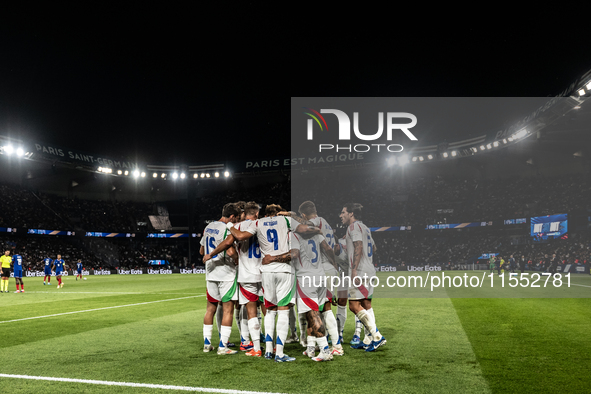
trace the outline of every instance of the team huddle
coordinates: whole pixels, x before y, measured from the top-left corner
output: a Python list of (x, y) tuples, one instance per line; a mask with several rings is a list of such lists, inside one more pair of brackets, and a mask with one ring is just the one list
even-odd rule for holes
[[(201, 252), (206, 267), (207, 307), (203, 326), (204, 352), (212, 351), (213, 320), (216, 316), (219, 338), (218, 355), (237, 354), (229, 342), (234, 316), (238, 323), (241, 339), (240, 350), (247, 351), (246, 356), (261, 357), (279, 362), (288, 362), (296, 360), (284, 353), (284, 344), (299, 341), (305, 349), (303, 354), (315, 361), (327, 361), (344, 354), (343, 344), (343, 332), (347, 316), (347, 304), (356, 317), (356, 328), (350, 348), (373, 352), (387, 342), (378, 331), (371, 303), (373, 292), (369, 279), (376, 275), (372, 260), (375, 247), (370, 231), (361, 221), (362, 205), (353, 203), (345, 205), (340, 215), (342, 223), (347, 227), (347, 234), (336, 242), (332, 227), (317, 213), (314, 202), (306, 201), (299, 206), (299, 214), (284, 211), (279, 205), (267, 205), (264, 217), (259, 218), (259, 205), (254, 202), (229, 203), (223, 207), (221, 219), (207, 225), (201, 240)], [(300, 324), (300, 339), (297, 335), (296, 322)], [(365, 330), (365, 339), (360, 338), (362, 326)], [(264, 336), (260, 328), (264, 314)], [(336, 319), (332, 309), (332, 305), (337, 307)], [(264, 356), (261, 347), (263, 341), (265, 348)]]
[[(23, 275), (23, 259), (21, 255), (17, 253), (10, 257), (11, 250), (6, 250), (0, 258), (0, 260), (2, 271), (2, 279), (0, 288), (0, 292), (4, 292), (8, 293), (8, 285), (11, 273), (11, 267), (12, 267), (16, 284), (16, 289), (15, 293), (24, 293), (24, 284), (22, 279)], [(57, 255), (57, 259), (46, 258), (43, 260), (44, 272), (44, 285), (51, 285), (51, 277), (54, 271), (58, 283), (57, 288), (63, 288), (62, 276), (65, 269), (65, 263), (61, 256), (62, 255)], [(80, 259), (76, 264), (77, 274), (75, 280), (82, 279), (82, 275), (83, 265)]]

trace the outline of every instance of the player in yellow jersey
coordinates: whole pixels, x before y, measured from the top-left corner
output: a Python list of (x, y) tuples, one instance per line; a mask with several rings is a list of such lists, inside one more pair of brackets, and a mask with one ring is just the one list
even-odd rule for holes
[(10, 275), (10, 270), (12, 261), (12, 257), (10, 255), (10, 250), (6, 250), (3, 256), (0, 257), (1, 267), (2, 270), (0, 292), (4, 292), (8, 293), (8, 286)]

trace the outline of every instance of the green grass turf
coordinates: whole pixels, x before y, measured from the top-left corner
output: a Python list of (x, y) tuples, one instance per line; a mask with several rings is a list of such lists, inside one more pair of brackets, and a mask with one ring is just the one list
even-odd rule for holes
[[(591, 326), (591, 301), (587, 298), (449, 298), (466, 297), (509, 296), (490, 285), (459, 294), (456, 289), (439, 289), (436, 296), (423, 289), (406, 289), (404, 298), (375, 298), (374, 306), (380, 330), (388, 340), (387, 345), (373, 354), (346, 348), (346, 355), (327, 363), (315, 363), (302, 355), (300, 344), (286, 344), (286, 353), (298, 359), (293, 363), (279, 364), (263, 359), (252, 359), (241, 354), (230, 356), (203, 353), (202, 322), (206, 301), (203, 275), (121, 276), (92, 276), (82, 282), (66, 277), (64, 289), (43, 285), (40, 278), (25, 278), (26, 294), (0, 294), (0, 321), (194, 296), (199, 297), (0, 324), (1, 339), (0, 344), (0, 373), (259, 391), (302, 393), (353, 393), (364, 391), (375, 393), (407, 393), (456, 392), (469, 393), (534, 392), (588, 392), (591, 382), (589, 378), (591, 341), (588, 331)], [(156, 389), (96, 386), (87, 384), (32, 381), (0, 377), (0, 392), (23, 393), (140, 393), (171, 392)], [(567, 295), (574, 297), (590, 296), (591, 277), (578, 275), (571, 282), (583, 285)], [(350, 312), (344, 334), (349, 341), (355, 324)], [(542, 290), (537, 297), (553, 297), (555, 289)], [(521, 289), (508, 289), (517, 297), (528, 297)], [(239, 343), (238, 329), (234, 325), (231, 340)], [(381, 295), (393, 295), (386, 288)]]

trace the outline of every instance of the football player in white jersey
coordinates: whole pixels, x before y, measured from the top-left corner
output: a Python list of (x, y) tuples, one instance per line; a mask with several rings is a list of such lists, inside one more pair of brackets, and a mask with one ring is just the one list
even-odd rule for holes
[[(318, 216), (315, 204), (311, 201), (306, 201), (299, 206), (299, 212), (303, 219), (310, 221), (312, 225), (319, 228), (324, 236), (326, 241), (321, 248), (322, 253), (319, 254), (320, 261), (326, 277), (327, 282), (327, 296), (328, 302), (326, 303), (322, 312), (322, 317), (326, 324), (326, 328), (333, 344), (333, 355), (344, 355), (344, 351), (342, 347), (342, 341), (339, 334), (338, 324), (331, 309), (331, 302), (336, 305), (337, 299), (336, 298), (337, 289), (332, 288), (333, 279), (339, 276), (333, 249), (335, 241), (334, 233), (331, 227), (325, 219)], [(342, 294), (345, 299), (345, 307), (346, 305), (346, 295)]]
[(239, 241), (245, 241), (256, 234), (263, 257), (261, 270), (265, 304), (267, 311), (265, 318), (266, 351), (265, 358), (273, 360), (273, 336), (275, 329), (275, 315), (277, 319), (276, 353), (274, 357), (276, 362), (285, 362), (294, 361), (295, 359), (284, 354), (283, 349), (289, 329), (289, 308), (295, 299), (295, 279), (294, 270), (290, 263), (291, 259), (288, 233), (295, 227), (297, 231), (308, 231), (307, 226), (298, 223), (289, 217), (276, 215), (283, 210), (279, 205), (272, 205), (266, 207), (266, 217), (258, 220), (245, 231), (240, 231), (232, 226), (228, 226), (235, 239)]
[[(239, 304), (246, 308), (248, 319), (248, 331), (252, 340), (253, 348), (245, 354), (248, 356), (261, 357), (262, 353), (260, 346), (260, 324), (257, 315), (257, 307), (259, 302), (259, 298), (262, 294), (261, 274), (260, 267), (261, 269), (262, 257), (258, 241), (256, 235), (248, 239), (237, 243), (238, 254), (239, 258), (238, 282), (239, 290)], [(252, 201), (245, 204), (244, 212), (245, 214), (245, 219), (234, 226), (239, 231), (244, 231), (254, 224), (258, 218), (260, 206), (255, 202)], [(218, 254), (229, 248), (234, 244), (235, 238), (230, 234), (221, 244), (208, 254), (204, 256), (204, 261), (208, 261), (212, 254)]]
[[(327, 361), (333, 358), (328, 345), (325, 327), (320, 316), (320, 312), (327, 301), (327, 294), (324, 270), (320, 261), (320, 254), (321, 245), (328, 247), (324, 236), (319, 234), (307, 239), (291, 231), (290, 240), (292, 263), (296, 271), (297, 301), (298, 313), (307, 320), (307, 349), (303, 354), (315, 361)], [(315, 348), (317, 344), (320, 349), (320, 354), (315, 358)]]
[[(232, 248), (225, 252), (214, 255), (206, 264), (207, 304), (203, 327), (204, 341), (204, 352), (212, 351), (211, 338), (213, 330), (213, 319), (220, 301), (223, 307), (223, 315), (220, 332), (220, 341), (217, 355), (228, 355), (238, 353), (226, 347), (231, 333), (233, 314), (233, 300), (237, 291), (236, 276), (237, 255), (235, 249)], [(229, 233), (226, 224), (238, 221), (241, 212), (235, 204), (229, 203), (223, 207), (221, 220), (210, 223), (205, 229), (201, 242), (200, 254), (204, 255), (215, 249), (226, 237)]]
[[(372, 342), (365, 350), (370, 352), (385, 344), (386, 340), (376, 328), (375, 316), (372, 308), (371, 301), (373, 294), (373, 288), (371, 285), (371, 280), (376, 274), (372, 259), (373, 253), (373, 242), (370, 231), (361, 221), (362, 210), (363, 206), (357, 203), (347, 203), (343, 208), (340, 215), (342, 223), (347, 227), (346, 239), (350, 265), (350, 272), (351, 284), (349, 288), (349, 308), (357, 317), (372, 336)], [(354, 348), (363, 348), (362, 344), (351, 346)]]

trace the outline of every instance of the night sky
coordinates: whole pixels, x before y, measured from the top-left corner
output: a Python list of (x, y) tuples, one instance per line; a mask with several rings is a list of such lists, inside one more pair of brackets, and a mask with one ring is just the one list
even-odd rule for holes
[(52, 8), (19, 15), (4, 12), (0, 33), (0, 133), (25, 140), (39, 141), (110, 157), (124, 157), (150, 164), (196, 164), (257, 157), (260, 149), (289, 151), (289, 98), (293, 96), (441, 96), (493, 96), (540, 97), (557, 95), (591, 67), (591, 50), (575, 38), (520, 24), (517, 30), (481, 26), (399, 29), (386, 25), (375, 30), (322, 28), (312, 21), (293, 23), (269, 17), (263, 6), (244, 3), (230, 11), (180, 3), (175, 6), (134, 3), (116, 7), (95, 3), (81, 3), (66, 9)]

